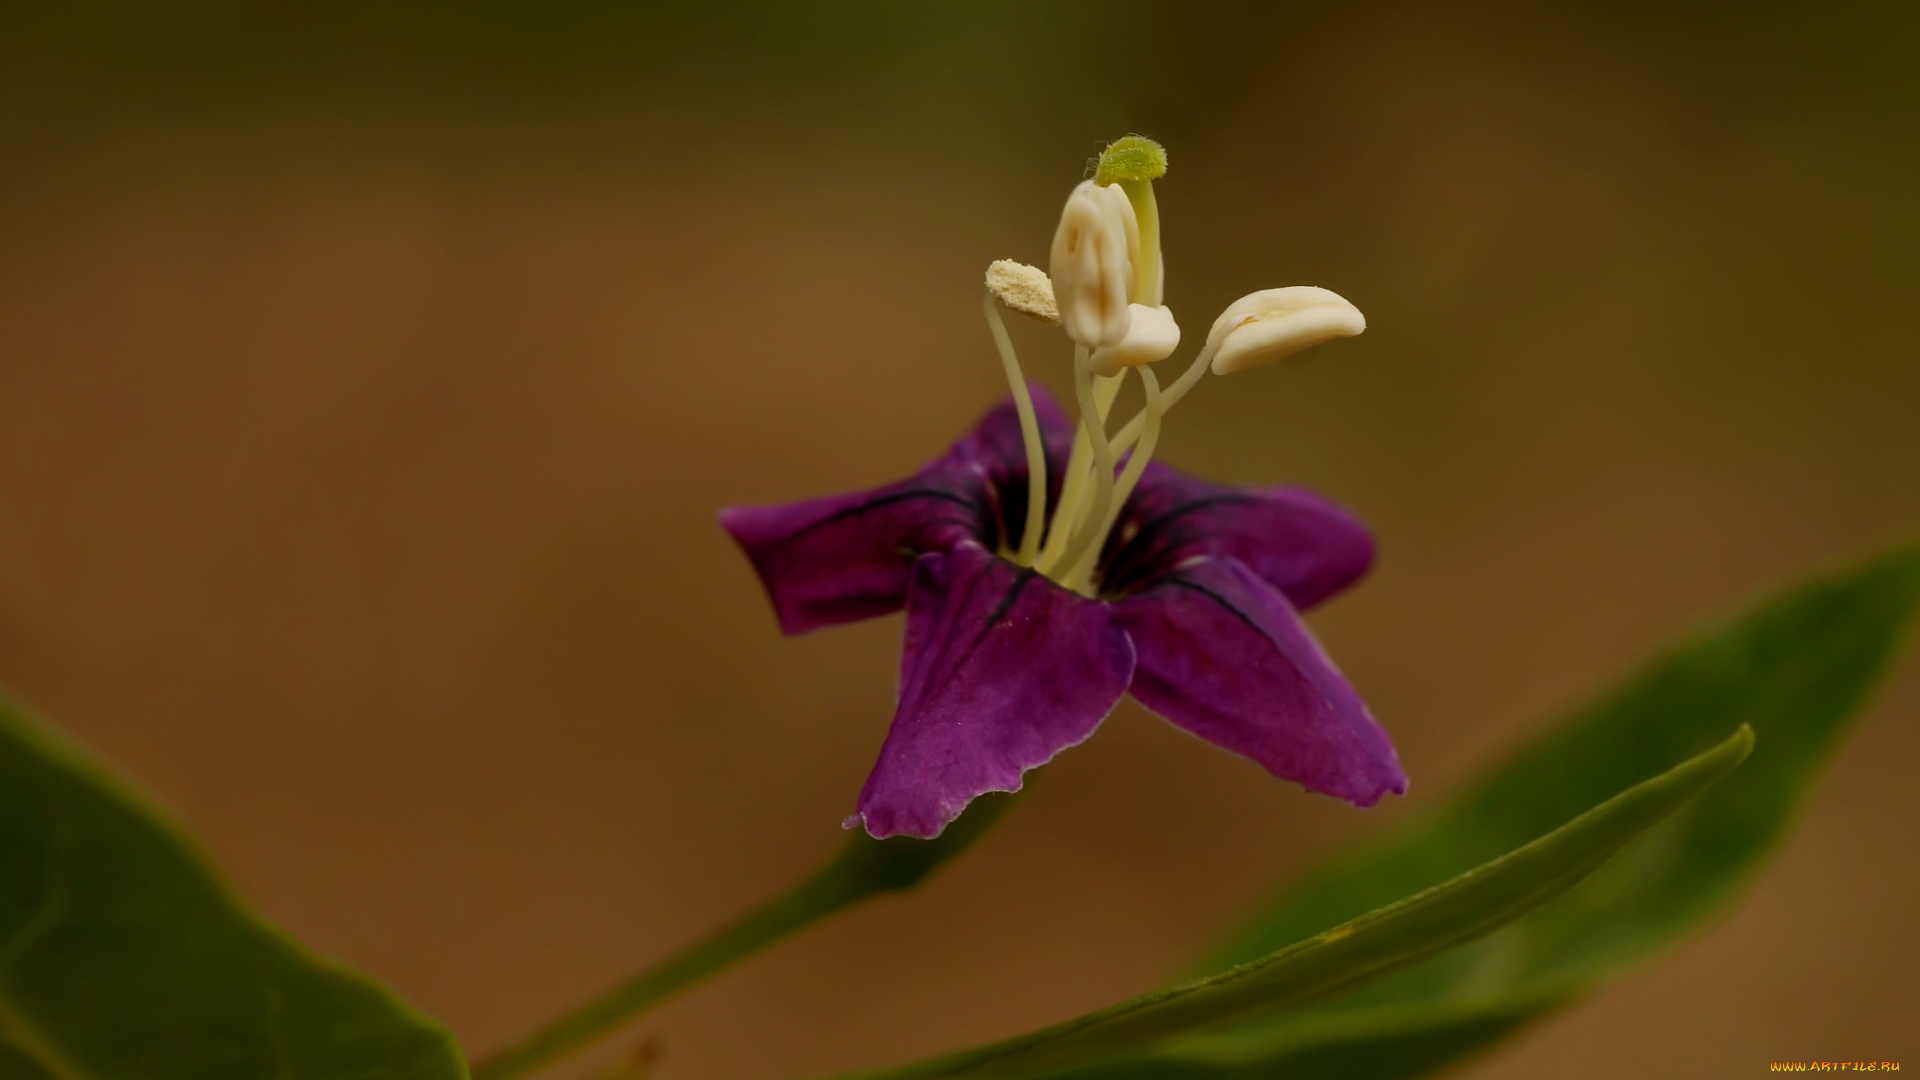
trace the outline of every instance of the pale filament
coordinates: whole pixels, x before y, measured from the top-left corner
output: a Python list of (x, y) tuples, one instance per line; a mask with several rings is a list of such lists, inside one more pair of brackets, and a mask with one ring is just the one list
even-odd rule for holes
[[(1069, 460), (1063, 478), (1062, 493), (1038, 561), (1042, 564), (1051, 565), (1062, 555), (1084, 510), (1085, 488), (1092, 478), (1088, 458), (1093, 448), (1084, 416), (1076, 433)], [(1123, 382), (1122, 375), (1098, 377), (1094, 380), (1094, 399), (1099, 422), (1103, 425)]]
[[(1202, 348), (1193, 363), (1182, 375), (1166, 388), (1159, 411), (1161, 417), (1183, 398), (1206, 373), (1216, 349), (1212, 344)], [(1141, 412), (1132, 417), (1111, 440), (1114, 455), (1122, 454), (1144, 435), (1144, 429), (1148, 421), (1148, 411), (1144, 407)]]
[[(1114, 482), (1112, 449), (1105, 431), (1107, 409), (1111, 404), (1111, 395), (1103, 402), (1096, 397), (1095, 379), (1090, 370), (1091, 348), (1077, 344), (1074, 359), (1074, 381), (1080, 417), (1080, 434), (1085, 436), (1091, 451), (1091, 497), (1085, 494), (1085, 482), (1071, 502), (1064, 497), (1055, 515), (1054, 528), (1056, 534), (1074, 542), (1081, 530), (1076, 527), (1081, 517), (1096, 522), (1102, 520), (1111, 501)], [(1077, 544), (1069, 541), (1058, 556), (1052, 543), (1039, 568), (1051, 578), (1061, 580), (1067, 557), (1078, 558)]]
[(1151, 459), (1157, 443), (1166, 406), (1157, 378), (1148, 366), (1136, 367), (1147, 400), (1140, 415), (1143, 422), (1138, 448), (1129, 458), (1112, 493), (1111, 503), (1103, 518), (1098, 519), (1098, 527), (1089, 529), (1083, 538), (1076, 540), (1074, 552), (1064, 563), (1068, 568), (1061, 580), (1063, 584), (1084, 592), (1090, 591), (1092, 575), (1105, 542)]
[[(1154, 453), (1163, 417), (1206, 374), (1216, 348), (1203, 345), (1188, 369), (1162, 392), (1149, 367), (1138, 367), (1147, 396), (1147, 404), (1110, 439), (1106, 433), (1108, 414), (1125, 374), (1087, 380), (1087, 350), (1077, 348), (1075, 373), (1081, 420), (1063, 481), (1062, 494), (1036, 564), (1043, 573), (1069, 587), (1090, 595), (1092, 574), (1105, 541)], [(1137, 445), (1116, 485), (1113, 463)]]
[(1028, 510), (1024, 528), (1014, 560), (1021, 566), (1032, 566), (1038, 554), (1046, 517), (1047, 473), (1044, 445), (1028, 387), (1011, 340), (997, 306), (996, 299), (990, 289), (985, 296), (985, 311), (1019, 415), (1028, 467)]

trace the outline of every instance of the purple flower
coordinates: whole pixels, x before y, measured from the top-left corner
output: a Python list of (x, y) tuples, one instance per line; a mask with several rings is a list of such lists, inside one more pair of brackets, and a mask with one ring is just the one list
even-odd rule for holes
[[(1240, 489), (1191, 478), (1158, 464), (1148, 465), (1097, 560), (1097, 594), (1085, 596), (998, 555), (1024, 533), (1029, 475), (1016, 408), (1010, 401), (909, 480), (858, 493), (777, 506), (729, 508), (720, 519), (753, 562), (787, 634), (907, 609), (897, 712), (856, 808), (871, 835), (933, 837), (982, 792), (1018, 790), (1024, 772), (1089, 737), (1126, 691), (1178, 727), (1259, 763), (1275, 775), (1365, 807), (1407, 786), (1388, 738), (1297, 614), (1355, 582), (1369, 568), (1374, 548), (1366, 529), (1346, 511), (1302, 488)], [(1042, 391), (1033, 402), (1047, 446), (1048, 476), (1059, 476), (1071, 428)]]
[[(1372, 563), (1373, 542), (1359, 521), (1328, 501), (1298, 488), (1240, 489), (1189, 478), (1151, 460), (1165, 414), (1206, 374), (1243, 371), (1366, 327), (1359, 309), (1329, 290), (1300, 286), (1249, 293), (1217, 318), (1188, 370), (1163, 391), (1151, 366), (1177, 349), (1181, 332), (1163, 297), (1159, 218), (1151, 181), (1166, 171), (1160, 146), (1132, 135), (1108, 147), (1096, 177), (1073, 190), (1053, 243), (1053, 275), (1004, 259), (988, 269), (985, 308), (1014, 397), (908, 480), (864, 492), (779, 506), (729, 508), (720, 519), (752, 561), (788, 634), (906, 609), (907, 619), (896, 715), (852, 817), (874, 836), (934, 837), (983, 792), (1019, 790), (1025, 772), (1089, 737), (1125, 693), (1191, 734), (1260, 763), (1276, 776), (1365, 807), (1407, 787), (1389, 739), (1301, 621), (1298, 614), (1356, 581)], [(1076, 426), (1023, 376), (996, 303), (1062, 326), (1075, 345)], [(1145, 407), (1111, 434), (1108, 416), (1128, 375), (1139, 379)]]

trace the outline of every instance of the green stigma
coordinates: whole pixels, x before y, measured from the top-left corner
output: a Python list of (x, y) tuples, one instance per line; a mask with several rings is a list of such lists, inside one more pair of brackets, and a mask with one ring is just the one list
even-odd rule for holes
[(1167, 172), (1168, 162), (1165, 148), (1157, 142), (1141, 135), (1128, 135), (1111, 143), (1100, 156), (1095, 179), (1098, 184), (1105, 186), (1124, 181), (1148, 182), (1159, 178)]
[(1095, 181), (1102, 186), (1117, 185), (1127, 196), (1134, 209), (1143, 254), (1136, 266), (1130, 300), (1150, 306), (1160, 305), (1160, 227), (1152, 181), (1165, 175), (1168, 166), (1165, 148), (1154, 140), (1138, 135), (1127, 135), (1111, 143), (1100, 156)]

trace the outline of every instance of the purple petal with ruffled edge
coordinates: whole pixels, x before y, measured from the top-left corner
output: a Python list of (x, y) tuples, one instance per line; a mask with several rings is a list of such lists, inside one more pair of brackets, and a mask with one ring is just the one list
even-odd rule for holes
[[(746, 552), (772, 601), (782, 630), (789, 634), (890, 613), (905, 603), (913, 561), (924, 552), (948, 550), (967, 539), (997, 546), (1006, 535), (1017, 539), (1026, 519), (1027, 461), (1017, 412), (1010, 401), (995, 409), (944, 454), (910, 479), (867, 491), (776, 506), (731, 507), (721, 511), (720, 522)], [(1052, 398), (1037, 386), (1030, 388), (1048, 449), (1050, 504), (1056, 496), (1070, 430)]]
[(1156, 463), (1150, 465), (1120, 518), (1103, 556), (1103, 592), (1120, 595), (1134, 591), (1198, 555), (1237, 559), (1284, 594), (1297, 609), (1307, 610), (1361, 578), (1372, 564), (1375, 546), (1365, 526), (1351, 513), (1319, 495), (1298, 487), (1250, 489), (1202, 481)]
[(1023, 773), (1090, 736), (1126, 691), (1133, 674), (1134, 648), (1105, 603), (1087, 599), (995, 556), (977, 544), (965, 543), (944, 554), (925, 554), (915, 564), (909, 600), (899, 703), (888, 735), (848, 824), (863, 820), (871, 836), (934, 837), (976, 797), (986, 792), (1019, 790)]
[(1408, 784), (1388, 737), (1370, 715), (1359, 696), (1300, 621), (1292, 604), (1260, 575), (1236, 559), (1200, 558), (1166, 575), (1146, 590), (1113, 604), (1117, 620), (1131, 634), (1138, 656), (1131, 692), (1143, 705), (1203, 740), (1255, 760), (1277, 776), (1365, 808), (1387, 793), (1403, 794)]

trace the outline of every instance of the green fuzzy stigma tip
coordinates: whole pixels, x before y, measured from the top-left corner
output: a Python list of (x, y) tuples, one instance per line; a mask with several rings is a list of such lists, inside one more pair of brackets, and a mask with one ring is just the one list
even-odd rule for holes
[(1164, 175), (1168, 168), (1166, 151), (1161, 144), (1140, 135), (1127, 135), (1109, 145), (1100, 157), (1095, 179), (1102, 186), (1125, 181), (1151, 181)]

